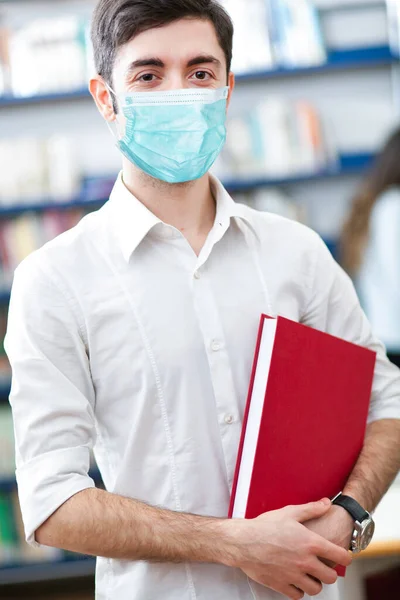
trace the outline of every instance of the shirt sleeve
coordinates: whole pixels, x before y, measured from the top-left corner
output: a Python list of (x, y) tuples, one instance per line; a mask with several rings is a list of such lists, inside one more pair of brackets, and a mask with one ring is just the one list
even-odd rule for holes
[(40, 525), (75, 493), (95, 486), (88, 474), (90, 463), (90, 452), (95, 440), (94, 411), (94, 391), (90, 375), (88, 355), (77, 316), (78, 310), (72, 298), (56, 284), (35, 253), (23, 262), (16, 270), (12, 289), (5, 346), (12, 369), (12, 384), (10, 398), (14, 424), (16, 455), (16, 477), (27, 542), (34, 546), (39, 546), (35, 539), (35, 532)]
[(368, 422), (384, 419), (400, 419), (400, 370), (387, 359), (385, 347), (374, 335), (370, 325), (361, 307), (354, 287), (350, 278), (336, 262), (321, 239), (317, 236), (315, 242), (313, 257), (314, 269), (309, 292), (309, 301), (301, 320), (305, 324), (359, 345), (369, 348), (377, 353), (377, 357)]

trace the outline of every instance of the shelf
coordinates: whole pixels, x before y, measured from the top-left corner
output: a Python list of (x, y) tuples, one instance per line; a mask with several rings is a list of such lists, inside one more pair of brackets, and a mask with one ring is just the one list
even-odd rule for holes
[[(10, 392), (11, 382), (7, 383), (6, 384), (4, 381), (0, 383), (0, 403), (6, 402), (8, 401), (8, 397)], [(2, 300), (3, 304), (5, 304), (9, 301), (9, 297), (10, 295), (8, 292), (8, 299), (4, 298)]]
[[(236, 81), (239, 82), (263, 79), (271, 79), (279, 77), (290, 77), (298, 75), (311, 75), (317, 73), (328, 73), (335, 70), (341, 70), (373, 67), (389, 65), (399, 61), (398, 57), (394, 56), (389, 46), (385, 45), (345, 50), (328, 51), (328, 59), (326, 63), (317, 66), (286, 68), (286, 67), (264, 70), (236, 75)], [(17, 97), (10, 95), (0, 96), (0, 107), (24, 105), (27, 104), (39, 104), (45, 102), (54, 102), (75, 100), (91, 98), (87, 88), (82, 88), (77, 90), (67, 92), (49, 93), (26, 97)]]
[(0, 586), (17, 583), (22, 584), (44, 581), (64, 580), (69, 578), (86, 577), (94, 576), (96, 560), (91, 557), (83, 557), (78, 559), (68, 560), (63, 559), (55, 561), (43, 561), (43, 563), (35, 563), (31, 564), (27, 563), (16, 564), (11, 566), (0, 566)]
[(223, 181), (225, 186), (230, 192), (237, 192), (244, 191), (263, 186), (277, 186), (292, 185), (298, 183), (314, 181), (343, 176), (355, 175), (361, 173), (371, 165), (375, 157), (374, 153), (359, 153), (357, 154), (345, 154), (339, 157), (338, 163), (332, 167), (323, 169), (319, 172), (307, 173), (301, 173), (281, 178), (259, 177), (244, 179), (241, 178)]
[(349, 0), (348, 2), (341, 4), (342, 3), (333, 2), (332, 5), (322, 6), (321, 7), (317, 5), (317, 10), (322, 14), (334, 12), (339, 12), (351, 10), (364, 10), (374, 8), (386, 8), (385, 4), (385, 0), (373, 0), (369, 2), (351, 1)]
[(0, 217), (14, 216), (31, 211), (59, 210), (95, 208), (107, 201), (114, 185), (115, 181), (116, 175), (100, 177), (88, 177), (83, 179), (81, 192), (74, 198), (62, 202), (54, 198), (35, 199), (29, 202), (17, 203), (8, 202), (0, 206)]
[(4, 477), (0, 477), (0, 493), (10, 493), (16, 490), (16, 482), (15, 477), (11, 476)]
[[(289, 185), (302, 182), (313, 181), (328, 178), (358, 174), (370, 166), (374, 158), (374, 153), (359, 153), (355, 154), (345, 154), (340, 157), (337, 164), (329, 168), (324, 169), (318, 172), (298, 174), (280, 178), (258, 177), (224, 180), (225, 187), (231, 192), (250, 190), (262, 186), (272, 186)], [(107, 201), (115, 181), (115, 177), (89, 178), (84, 181), (82, 192), (78, 197), (63, 203), (48, 199), (43, 201), (37, 200), (31, 203), (0, 205), (0, 217), (14, 216), (31, 211), (56, 210), (64, 210), (76, 208), (96, 208)], [(4, 302), (7, 298), (7, 294), (0, 293), (0, 302)]]
[[(16, 481), (15, 476), (10, 475), (6, 477), (0, 477), (0, 493), (11, 493), (16, 490)], [(101, 476), (99, 471), (96, 467), (89, 470), (89, 476), (94, 480), (96, 484), (103, 485)]]
[(310, 75), (318, 73), (328, 73), (333, 71), (376, 67), (388, 65), (399, 62), (399, 58), (394, 55), (389, 46), (378, 46), (374, 47), (332, 51), (328, 51), (328, 59), (326, 63), (309, 67), (281, 68), (256, 72), (252, 72), (236, 76), (236, 82), (287, 77), (301, 75)]
[(6, 95), (0, 96), (0, 107), (5, 106), (15, 106), (29, 104), (39, 104), (45, 102), (51, 102), (77, 100), (89, 98), (90, 94), (87, 88), (82, 88), (77, 90), (52, 93), (48, 93), (25, 97), (18, 97), (11, 95)]

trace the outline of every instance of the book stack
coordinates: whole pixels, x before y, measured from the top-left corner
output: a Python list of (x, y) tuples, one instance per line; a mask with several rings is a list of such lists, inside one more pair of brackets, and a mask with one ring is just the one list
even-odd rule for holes
[(232, 70), (237, 74), (274, 69), (279, 67), (292, 68), (317, 65), (325, 62), (327, 57), (319, 19), (318, 11), (310, 0), (254, 0), (250, 2), (242, 0), (223, 0), (222, 4), (231, 16), (234, 23), (235, 29)]
[(235, 116), (229, 120), (227, 142), (215, 166), (215, 173), (222, 179), (241, 178), (286, 178), (291, 176), (318, 172), (337, 161), (337, 152), (332, 146), (329, 135), (315, 108), (306, 101), (291, 102), (280, 98), (269, 98), (261, 101), (253, 108)]
[(0, 139), (0, 163), (2, 167), (0, 171), (0, 205), (9, 205), (17, 203), (26, 203), (55, 198), (60, 202), (71, 199), (78, 195), (81, 187), (81, 173), (76, 155), (76, 146), (71, 138), (61, 135), (55, 135), (48, 138), (39, 138), (29, 137), (8, 139), (4, 138)]
[[(34, 548), (26, 543), (24, 529), (18, 497), (16, 483), (14, 489), (9, 490), (9, 485), (2, 490), (2, 483), (6, 482), (9, 484), (15, 480), (15, 455), (13, 425), (11, 409), (8, 405), (0, 405), (0, 581), (1, 579), (1, 569), (11, 565), (27, 563), (60, 560), (70, 555), (62, 550), (48, 547)], [(95, 462), (92, 454), (91, 459), (91, 466), (95, 469)], [(104, 487), (99, 481), (99, 487)]]
[(386, 0), (387, 7), (388, 21), (388, 26), (389, 42), (392, 52), (396, 56), (400, 56), (400, 5), (398, 0)]
[(71, 91), (79, 89), (86, 85), (88, 73), (87, 48), (87, 36), (88, 20), (77, 16), (68, 15), (56, 18), (39, 18), (32, 21), (16, 30), (9, 30), (8, 37), (7, 61), (4, 66), (10, 72), (9, 87), (8, 92), (17, 97), (24, 97), (49, 93)]
[(79, 209), (61, 211), (53, 210), (44, 211), (40, 214), (34, 213), (25, 213), (21, 216), (0, 222), (0, 288), (8, 289), (12, 281), (13, 273), (18, 264), (31, 253), (58, 235), (75, 226), (84, 215), (84, 211)]
[(4, 340), (6, 332), (7, 326), (7, 322), (8, 310), (6, 306), (2, 306), (0, 309), (0, 338), (1, 342), (0, 349), (0, 390), (4, 389), (5, 391), (8, 387), (10, 382), (11, 376), (11, 368), (4, 347)]
[[(26, 543), (16, 486), (14, 491), (0, 491), (0, 569), (8, 564), (30, 561), (53, 560), (63, 555), (61, 551), (51, 548), (33, 548)], [(13, 427), (11, 410), (8, 405), (0, 406), (0, 485), (3, 480), (12, 481), (15, 476), (15, 453)]]

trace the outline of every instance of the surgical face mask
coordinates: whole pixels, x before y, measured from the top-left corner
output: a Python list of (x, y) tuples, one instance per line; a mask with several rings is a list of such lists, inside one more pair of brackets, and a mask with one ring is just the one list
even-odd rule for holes
[(124, 135), (118, 139), (117, 145), (124, 156), (146, 173), (154, 178), (171, 183), (187, 182), (200, 178), (210, 169), (220, 152), (226, 140), (226, 129), (225, 125), (228, 87), (217, 89), (188, 89), (165, 91), (131, 93), (118, 100), (126, 120)]

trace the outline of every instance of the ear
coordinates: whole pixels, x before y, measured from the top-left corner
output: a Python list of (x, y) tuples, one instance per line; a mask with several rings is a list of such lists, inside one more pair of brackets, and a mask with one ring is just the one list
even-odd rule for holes
[(110, 122), (115, 121), (116, 117), (113, 107), (111, 95), (111, 92), (108, 90), (104, 81), (99, 75), (89, 80), (89, 90), (93, 98), (100, 113), (106, 121)]
[(231, 72), (229, 73), (228, 82), (229, 90), (228, 94), (227, 103), (227, 109), (228, 109), (230, 104), (231, 98), (235, 85), (235, 76), (233, 72)]

